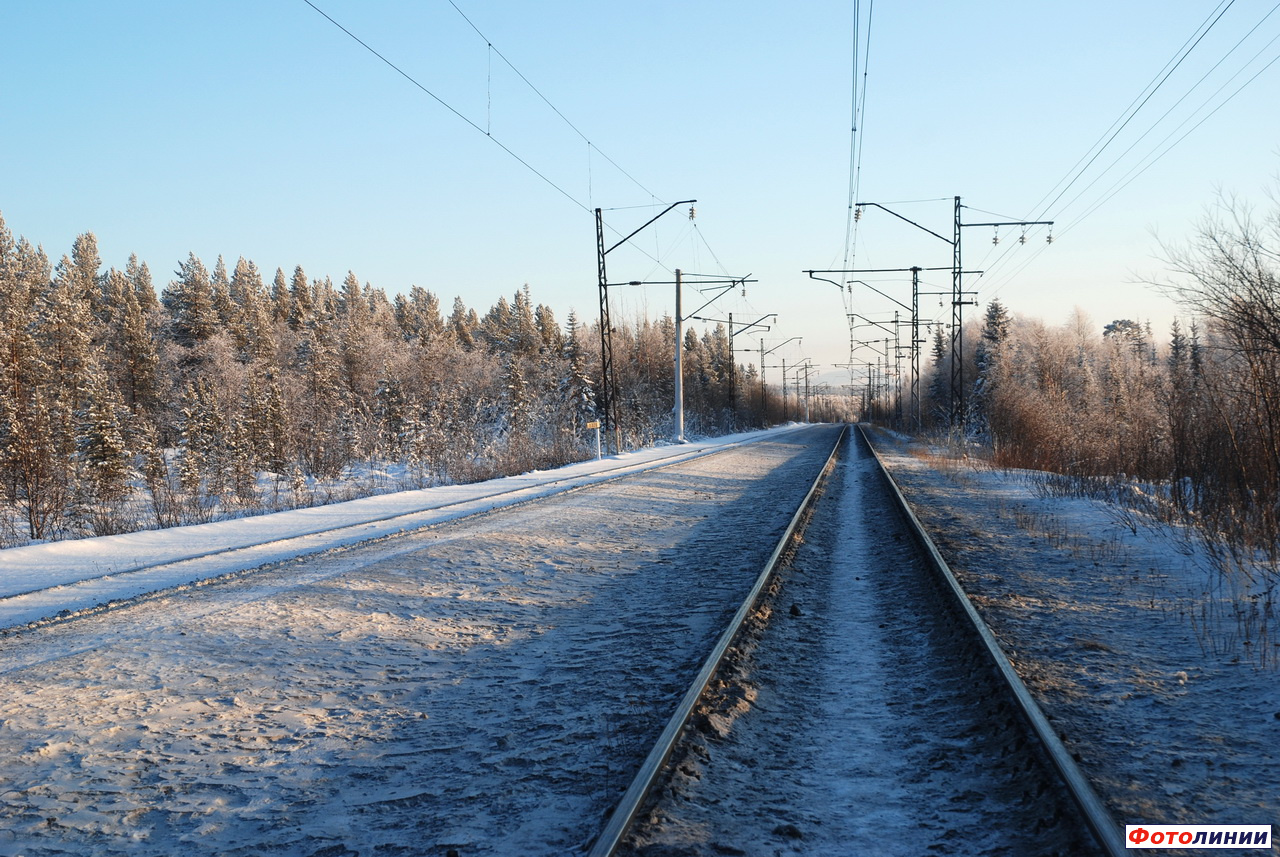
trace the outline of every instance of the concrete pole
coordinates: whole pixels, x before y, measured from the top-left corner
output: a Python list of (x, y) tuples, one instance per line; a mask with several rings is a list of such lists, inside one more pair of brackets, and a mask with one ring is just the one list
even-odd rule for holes
[(786, 369), (786, 362), (783, 358), (781, 361), (782, 375), (782, 423), (786, 423), (788, 411)]
[(675, 338), (674, 361), (674, 406), (673, 411), (674, 433), (673, 441), (677, 443), (685, 443), (684, 432), (683, 384), (683, 368), (682, 351), (683, 329), (682, 304), (682, 273), (680, 269), (675, 269)]

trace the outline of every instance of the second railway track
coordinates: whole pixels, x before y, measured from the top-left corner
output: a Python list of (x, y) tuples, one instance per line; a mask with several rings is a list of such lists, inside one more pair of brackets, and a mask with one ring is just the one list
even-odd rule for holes
[(753, 608), (723, 662), (681, 724), (680, 741), (656, 752), (670, 759), (660, 770), (642, 771), (591, 854), (692, 857), (708, 855), (986, 854), (1039, 855), (1119, 854), (1125, 849), (1120, 834), (958, 586), (861, 434), (855, 432), (793, 559)]
[(662, 726), (663, 719), (747, 590), (840, 432), (837, 426), (809, 426), (712, 456), (334, 552), (303, 556), (197, 589), (165, 592), (118, 608), (0, 637), (0, 853), (86, 857), (188, 855), (423, 855), (473, 857), (582, 854)]

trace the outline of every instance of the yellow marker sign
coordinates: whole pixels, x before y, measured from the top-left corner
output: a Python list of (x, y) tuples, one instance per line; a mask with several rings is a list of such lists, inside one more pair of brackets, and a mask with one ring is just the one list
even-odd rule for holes
[(600, 421), (591, 421), (586, 423), (586, 429), (600, 429)]

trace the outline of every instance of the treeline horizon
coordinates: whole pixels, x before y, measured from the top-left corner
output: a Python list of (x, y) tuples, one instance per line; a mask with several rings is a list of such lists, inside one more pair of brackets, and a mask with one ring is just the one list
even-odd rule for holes
[[(560, 465), (592, 456), (599, 366), (598, 325), (569, 314), (563, 327), (526, 285), (481, 313), (457, 296), (446, 314), (434, 292), (416, 286), (394, 297), (348, 273), (342, 283), (277, 269), (268, 282), (253, 262), (241, 256), (230, 269), (220, 255), (211, 270), (193, 252), (157, 290), (148, 265), (132, 255), (123, 270), (103, 265), (93, 232), (82, 233), (56, 264), (26, 238), (15, 238), (0, 218), (0, 546), (183, 524), (344, 499), (399, 488), (471, 481)], [(723, 325), (684, 333), (684, 391), (687, 433), (708, 436), (766, 424), (785, 415), (776, 393), (762, 390), (755, 366), (735, 364)], [(675, 322), (668, 317), (615, 322), (613, 346), (626, 448), (648, 445), (671, 435)], [(815, 402), (814, 419), (848, 419), (831, 398)]]

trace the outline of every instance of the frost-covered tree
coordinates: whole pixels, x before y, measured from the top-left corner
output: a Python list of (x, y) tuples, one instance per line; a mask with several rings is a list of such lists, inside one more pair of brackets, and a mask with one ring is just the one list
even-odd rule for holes
[(301, 265), (297, 265), (289, 284), (289, 309), (287, 318), (289, 326), (294, 330), (298, 330), (305, 326), (312, 318), (314, 303), (312, 291), (309, 281)]
[(252, 261), (240, 257), (228, 285), (228, 293), (232, 303), (236, 308), (232, 313), (233, 323), (231, 328), (241, 360), (247, 362), (267, 358), (273, 353), (272, 306), (259, 270)]
[(161, 301), (168, 315), (172, 338), (177, 344), (187, 348), (192, 348), (211, 339), (218, 332), (219, 322), (210, 275), (202, 262), (194, 253), (190, 253), (187, 260), (181, 264), (176, 273), (176, 279), (170, 282), (161, 295)]
[(105, 374), (99, 371), (92, 374), (89, 380), (82, 414), (78, 453), (83, 475), (83, 485), (90, 501), (97, 504), (110, 504), (125, 497), (132, 472), (130, 454), (125, 441), (125, 416), (127, 410)]
[(979, 433), (987, 432), (989, 426), (991, 403), (997, 392), (996, 387), (1000, 384), (1002, 364), (1012, 321), (1008, 311), (1000, 301), (992, 299), (987, 305), (981, 334), (975, 350), (976, 375), (971, 402), (974, 424), (970, 427)]
[(473, 312), (469, 313), (467, 308), (460, 297), (456, 297), (453, 305), (451, 314), (448, 320), (448, 327), (462, 349), (470, 352), (475, 346), (475, 332), (476, 326)]
[(507, 329), (502, 336), (505, 341), (503, 348), (521, 356), (530, 357), (537, 354), (543, 345), (543, 338), (537, 322), (528, 284), (526, 283), (514, 296), (509, 315), (506, 316)]
[(287, 281), (282, 268), (277, 268), (273, 279), (271, 291), (271, 300), (272, 320), (276, 322), (287, 322), (292, 313), (292, 302)]

